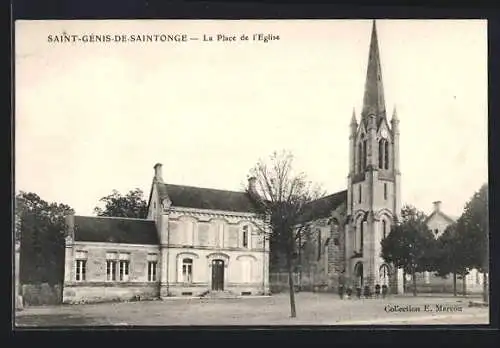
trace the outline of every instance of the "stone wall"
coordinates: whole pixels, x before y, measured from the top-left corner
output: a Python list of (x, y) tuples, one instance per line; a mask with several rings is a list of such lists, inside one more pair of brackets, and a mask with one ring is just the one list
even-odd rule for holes
[(63, 303), (71, 304), (82, 303), (90, 303), (116, 301), (126, 301), (136, 300), (159, 299), (159, 283), (122, 283), (118, 284), (102, 283), (79, 283), (64, 286)]
[[(424, 273), (417, 273), (416, 276), (417, 292), (425, 293), (429, 293), (433, 292), (438, 293), (453, 293), (453, 275), (451, 274), (444, 278), (437, 276), (432, 272), (430, 272), (426, 280)], [(466, 277), (466, 293), (483, 293), (483, 275), (476, 270), (472, 270)], [(460, 275), (457, 275), (456, 285), (457, 293), (460, 294), (463, 292), (463, 281)], [(413, 292), (413, 281), (409, 275), (406, 284), (405, 292)]]

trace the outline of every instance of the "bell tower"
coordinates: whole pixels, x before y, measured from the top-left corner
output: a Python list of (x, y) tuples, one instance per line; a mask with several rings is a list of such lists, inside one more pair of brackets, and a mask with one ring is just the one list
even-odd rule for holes
[(387, 285), (393, 293), (398, 291), (398, 276), (400, 272), (384, 262), (380, 256), (382, 239), (389, 234), (392, 225), (397, 221), (401, 210), (400, 195), (399, 146), (399, 122), (395, 108), (390, 123), (387, 118), (376, 24), (373, 20), (363, 101), (359, 124), (354, 110), (351, 120), (349, 142), (350, 161), (348, 177), (348, 195), (347, 214), (349, 218), (346, 227), (346, 273), (352, 288), (369, 286), (372, 292), (376, 285)]

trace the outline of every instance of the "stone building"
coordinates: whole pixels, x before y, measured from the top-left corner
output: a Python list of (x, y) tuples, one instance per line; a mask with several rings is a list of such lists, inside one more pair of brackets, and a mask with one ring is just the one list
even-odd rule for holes
[(265, 235), (265, 228), (262, 220), (255, 210), (253, 200), (248, 193), (167, 184), (162, 181), (162, 164), (157, 164), (149, 198), (147, 219), (76, 216), (67, 216), (68, 236), (66, 244), (63, 302), (72, 303), (83, 301), (118, 300), (161, 298), (172, 296), (211, 296), (215, 293), (227, 296), (260, 295), (269, 293), (268, 275), (269, 243)]
[(340, 283), (352, 287), (361, 287), (368, 286), (372, 289), (377, 285), (387, 285), (393, 293), (403, 291), (403, 275), (401, 271), (384, 262), (380, 255), (380, 242), (390, 231), (391, 226), (397, 221), (401, 210), (401, 176), (399, 164), (399, 120), (395, 109), (389, 122), (385, 102), (379, 47), (375, 22), (373, 20), (368, 57), (368, 62), (362, 109), (359, 122), (354, 111), (350, 122), (349, 145), (349, 170), (347, 174), (347, 190), (341, 191), (312, 202), (304, 219), (313, 231), (313, 241), (306, 241), (316, 245), (314, 260), (302, 254), (300, 262), (302, 270), (312, 267), (315, 280), (329, 288), (336, 287)]

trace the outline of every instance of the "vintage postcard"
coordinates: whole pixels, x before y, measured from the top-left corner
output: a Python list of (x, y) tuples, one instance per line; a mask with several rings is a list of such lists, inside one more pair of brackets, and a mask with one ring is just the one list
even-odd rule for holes
[(157, 326), (296, 326), (489, 324), (488, 175), (488, 65), (486, 20), (19, 20), (15, 22), (15, 252), (13, 301), (15, 328), (36, 327)]

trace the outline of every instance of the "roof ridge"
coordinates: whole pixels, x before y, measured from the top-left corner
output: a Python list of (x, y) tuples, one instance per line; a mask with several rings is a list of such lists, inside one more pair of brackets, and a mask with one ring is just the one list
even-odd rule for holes
[(237, 191), (225, 189), (221, 189), (215, 188), (205, 187), (188, 185), (172, 184), (166, 183), (162, 183), (163, 185), (168, 186), (172, 186), (189, 188), (200, 189), (217, 191), (226, 192), (239, 193), (244, 194), (248, 193), (245, 191)]
[(142, 218), (121, 217), (107, 216), (98, 216), (80, 215), (73, 215), (76, 217), (92, 218), (99, 219), (117, 219), (128, 220), (147, 221), (154, 221), (154, 220)]
[(310, 201), (309, 203), (324, 199), (330, 198), (347, 192), (347, 189), (345, 189), (331, 194), (320, 197)]

